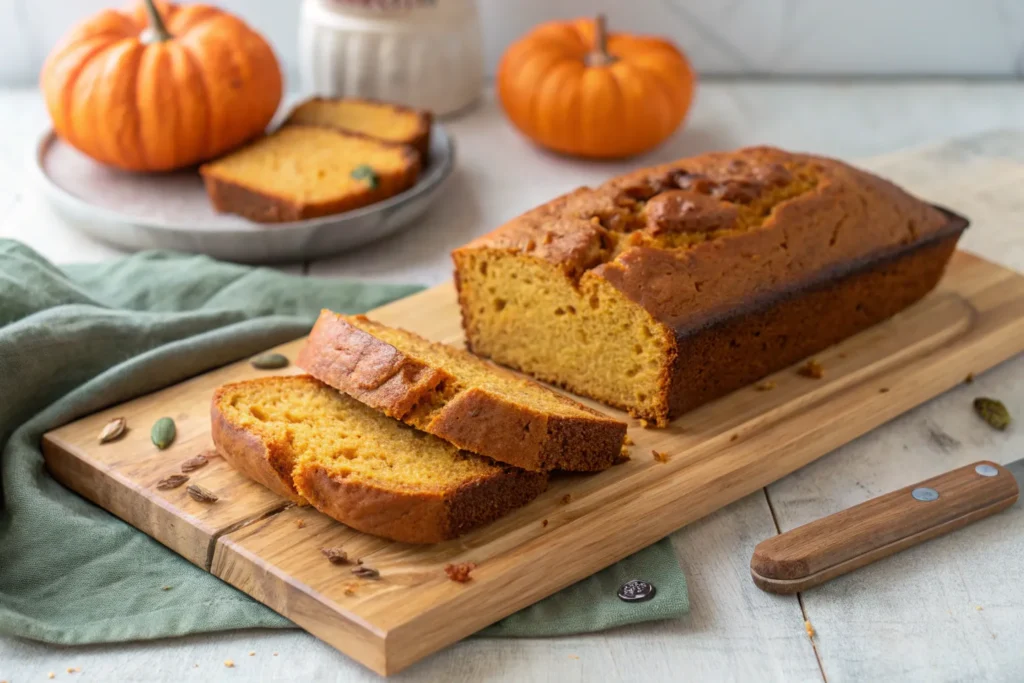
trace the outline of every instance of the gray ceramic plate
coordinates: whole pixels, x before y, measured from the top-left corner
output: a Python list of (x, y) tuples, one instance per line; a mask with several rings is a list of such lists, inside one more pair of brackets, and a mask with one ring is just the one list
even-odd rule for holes
[(369, 206), (339, 214), (296, 222), (260, 225), (236, 216), (216, 213), (210, 205), (201, 180), (195, 171), (160, 174), (132, 174), (101, 166), (61, 141), (50, 130), (38, 143), (34, 164), (46, 195), (59, 214), (78, 229), (102, 241), (130, 250), (168, 249), (207, 254), (219, 259), (250, 263), (289, 262), (319, 259), (364, 245), (394, 233), (425, 213), (454, 166), (454, 144), (442, 126), (435, 122), (431, 131), (430, 161), (415, 186), (398, 195)]

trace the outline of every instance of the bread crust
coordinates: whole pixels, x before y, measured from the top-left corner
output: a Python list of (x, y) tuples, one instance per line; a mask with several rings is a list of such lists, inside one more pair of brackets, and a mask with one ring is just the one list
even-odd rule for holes
[[(596, 471), (608, 468), (618, 459), (626, 432), (625, 424), (562, 397), (590, 417), (575, 417), (554, 414), (510, 401), (506, 398), (476, 387), (467, 387), (453, 394), (451, 390), (456, 380), (447, 372), (408, 356), (390, 344), (355, 326), (342, 316), (324, 309), (295, 363), (318, 379), (383, 412), (467, 450), (531, 471), (559, 469), (577, 471)], [(444, 404), (424, 422), (416, 407), (436, 403)], [(355, 320), (368, 321), (364, 316), (354, 316)]]
[[(357, 102), (388, 107), (396, 111), (414, 115), (418, 121), (418, 128), (414, 134), (401, 142), (414, 148), (419, 154), (423, 167), (429, 162), (430, 136), (433, 119), (433, 112), (367, 98), (338, 98), (312, 97), (294, 106), (285, 121), (284, 125), (309, 125), (292, 122), (302, 107), (312, 104), (337, 102), (341, 99), (352, 102)], [(339, 130), (350, 133), (359, 133), (340, 126), (331, 126)]]
[(250, 431), (241, 428), (231, 422), (222, 411), (222, 402), (230, 384), (215, 390), (211, 404), (211, 433), (214, 444), (219, 454), (236, 470), (279, 495), (300, 505), (309, 504), (297, 490), (290, 474), (294, 463), (292, 455), (280, 444), (273, 443)]
[(404, 492), (376, 486), (372, 483), (333, 476), (323, 467), (307, 467), (298, 468), (295, 475), (297, 487), (315, 508), (334, 519), (360, 531), (408, 543), (433, 543), (449, 540), (494, 520), (532, 500), (545, 490), (547, 481), (544, 474), (510, 469), (465, 484), (452, 491), (424, 492)]
[[(483, 346), (473, 339), (472, 310), (458, 271), (475, 250), (495, 250), (545, 262), (577, 282), (599, 278), (651, 315), (676, 342), (662, 373), (660, 409), (650, 414), (625, 405), (634, 415), (664, 424), (674, 416), (783, 367), (882, 320), (919, 299), (936, 284), (967, 221), (922, 202), (887, 181), (831, 159), (761, 147), (694, 157), (624, 175), (594, 189), (582, 188), (544, 204), (453, 252), (460, 305), (470, 348)], [(789, 342), (776, 349), (749, 342), (739, 354), (736, 339), (768, 323)], [(886, 288), (900, 278), (900, 296), (889, 298)], [(786, 319), (785, 330), (778, 327), (779, 315)], [(552, 373), (534, 371), (550, 381)], [(835, 304), (827, 312), (822, 301)]]
[(284, 195), (276, 195), (229, 179), (217, 173), (215, 162), (201, 166), (199, 170), (212, 205), (219, 213), (232, 213), (256, 222), (269, 224), (296, 221), (341, 213), (370, 205), (401, 193), (415, 185), (422, 165), (418, 153), (409, 146), (383, 142), (362, 134), (345, 132), (345, 135), (373, 139), (380, 144), (401, 148), (407, 164), (400, 172), (378, 173), (378, 183), (376, 189), (365, 186), (359, 191), (332, 200), (317, 202), (301, 202)]

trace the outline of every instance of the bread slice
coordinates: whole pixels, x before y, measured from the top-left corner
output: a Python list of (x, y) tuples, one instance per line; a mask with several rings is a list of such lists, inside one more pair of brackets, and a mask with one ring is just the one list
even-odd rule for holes
[(301, 124), (326, 126), (349, 132), (358, 133), (388, 142), (410, 145), (420, 153), (424, 165), (428, 158), (432, 116), (430, 112), (364, 99), (341, 99), (311, 98), (298, 105), (290, 114), (284, 125)]
[(272, 490), (296, 502), (312, 504), (316, 509), (357, 530), (403, 542), (430, 543), (450, 539), (495, 519), (535, 498), (546, 488), (546, 476), (502, 465), (465, 451), (386, 416), (308, 376), (262, 378), (221, 386), (214, 394), (212, 405), (212, 434), (217, 449), (233, 467)]
[(375, 203), (404, 191), (415, 184), (420, 168), (419, 156), (410, 146), (387, 143), (364, 136), (345, 133), (325, 127), (296, 125), (283, 128), (200, 168), (209, 198), (217, 211), (237, 214), (254, 221), (268, 223), (292, 221), (339, 213)]
[(409, 332), (376, 323), (363, 316), (344, 316), (323, 310), (296, 362), (313, 376), (376, 409), (463, 448), (533, 472), (550, 470), (597, 471), (611, 466), (620, 457), (627, 426), (544, 387), (485, 362), (463, 350), (430, 341)]

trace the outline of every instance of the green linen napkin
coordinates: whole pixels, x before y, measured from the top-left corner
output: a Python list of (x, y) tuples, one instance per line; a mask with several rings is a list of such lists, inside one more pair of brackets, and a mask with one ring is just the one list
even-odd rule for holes
[[(74, 419), (304, 335), (322, 307), (345, 312), (361, 312), (417, 291), (416, 287), (357, 283), (290, 276), (273, 271), (217, 262), (205, 257), (161, 252), (145, 252), (108, 263), (57, 268), (19, 242), (0, 240), (0, 631), (5, 634), (64, 644), (77, 644), (154, 638), (243, 627), (290, 627), (291, 622), (191, 564), (143, 534), (58, 484), (46, 472), (39, 447), (42, 433)], [(552, 635), (591, 631), (634, 622), (678, 616), (689, 610), (685, 580), (667, 539), (488, 628), (485, 634), (507, 636)], [(659, 591), (652, 601), (628, 604), (616, 599), (617, 585), (634, 577), (653, 582)]]

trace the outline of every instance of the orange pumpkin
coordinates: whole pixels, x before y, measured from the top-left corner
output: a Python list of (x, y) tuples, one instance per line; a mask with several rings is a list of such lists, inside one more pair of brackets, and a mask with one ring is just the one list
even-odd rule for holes
[(48, 58), (41, 73), (41, 86), (57, 135), (77, 149), (100, 162), (131, 171), (165, 171), (190, 166), (215, 157), (262, 133), (275, 113), (282, 95), (282, 76), (276, 57), (267, 42), (238, 18), (205, 4), (183, 6), (146, 0), (131, 11), (106, 10), (71, 30)]
[(514, 125), (536, 143), (561, 153), (593, 158), (621, 158), (645, 152), (668, 138), (682, 122), (690, 106), (696, 78), (686, 57), (669, 42), (655, 37), (606, 33), (604, 17), (542, 24), (508, 48), (497, 68), (497, 89), (503, 108)]

